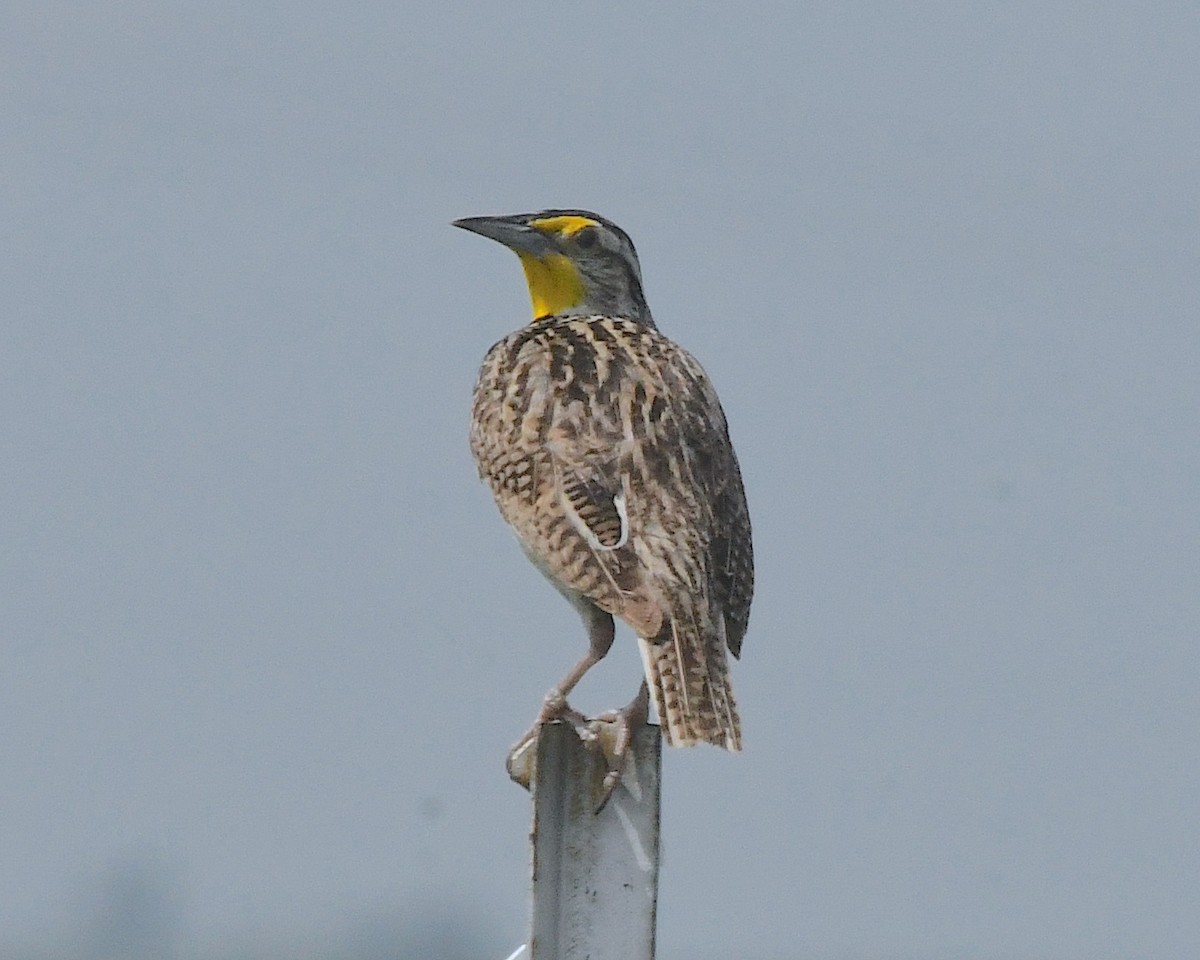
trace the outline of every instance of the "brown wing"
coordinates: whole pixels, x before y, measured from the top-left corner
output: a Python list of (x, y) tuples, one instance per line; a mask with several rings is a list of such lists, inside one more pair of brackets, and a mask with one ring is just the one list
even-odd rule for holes
[(728, 432), (728, 426), (716, 392), (699, 363), (682, 349), (672, 344), (674, 356), (663, 368), (669, 415), (663, 419), (675, 425), (664, 438), (665, 456), (669, 461), (672, 448), (682, 453), (684, 475), (679, 484), (691, 490), (696, 504), (692, 525), (697, 548), (704, 550), (704, 571), (713, 617), (723, 619), (727, 648), (738, 657), (748, 624), (753, 590), (753, 552), (749, 515), (739, 466)]
[(624, 437), (614, 415), (619, 384), (616, 367), (605, 362), (603, 347), (598, 352), (585, 329), (577, 330), (560, 322), (535, 324), (498, 343), (485, 359), (473, 405), (471, 444), (481, 475), (491, 488), (502, 515), (514, 529), (531, 561), (576, 604), (583, 597), (644, 633), (655, 633), (662, 627), (659, 605), (631, 544), (626, 511), (627, 483), (622, 470)]
[(607, 611), (622, 617), (623, 596), (646, 602), (654, 598), (653, 584), (681, 589), (723, 621), (726, 644), (737, 655), (746, 630), (753, 585), (753, 563), (749, 519), (739, 470), (717, 394), (697, 361), (670, 340), (636, 323), (608, 318), (587, 318), (534, 324), (501, 341), (487, 355), (476, 391), (471, 436), (473, 453), (505, 519), (513, 526), (530, 556), (560, 586), (582, 593)]

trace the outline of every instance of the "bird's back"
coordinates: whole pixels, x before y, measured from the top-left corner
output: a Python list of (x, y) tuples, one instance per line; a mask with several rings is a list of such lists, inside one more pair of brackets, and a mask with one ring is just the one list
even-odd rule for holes
[(497, 343), (486, 356), (473, 399), (471, 449), (505, 519), (513, 526), (527, 554), (564, 594), (580, 605), (590, 603), (628, 623), (640, 637), (645, 666), (669, 740), (679, 744), (706, 740), (737, 749), (741, 736), (729, 684), (725, 648), (738, 655), (747, 625), (753, 585), (753, 561), (748, 513), (739, 470), (717, 394), (696, 359), (656, 330), (633, 320), (602, 316), (542, 318)]

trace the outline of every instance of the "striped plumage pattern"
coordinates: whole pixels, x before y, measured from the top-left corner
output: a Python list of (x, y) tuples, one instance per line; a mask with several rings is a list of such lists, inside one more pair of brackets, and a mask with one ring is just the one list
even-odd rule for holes
[(645, 671), (669, 744), (709, 742), (737, 751), (741, 744), (740, 724), (729, 677), (727, 650), (738, 656), (746, 632), (753, 584), (753, 562), (749, 518), (739, 469), (717, 394), (699, 363), (647, 321), (603, 315), (543, 316), (497, 343), (485, 357), (474, 396), (470, 441), (479, 470), (530, 559), (582, 612), (593, 606), (626, 622), (638, 635)]

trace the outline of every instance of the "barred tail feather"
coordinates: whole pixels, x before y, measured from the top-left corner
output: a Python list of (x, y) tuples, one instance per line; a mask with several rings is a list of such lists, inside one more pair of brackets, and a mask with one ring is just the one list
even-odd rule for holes
[(682, 623), (674, 617), (656, 640), (638, 639), (647, 681), (669, 746), (687, 746), (707, 742), (735, 752), (741, 749), (741, 730), (730, 680), (724, 638), (718, 630), (701, 631), (695, 623)]

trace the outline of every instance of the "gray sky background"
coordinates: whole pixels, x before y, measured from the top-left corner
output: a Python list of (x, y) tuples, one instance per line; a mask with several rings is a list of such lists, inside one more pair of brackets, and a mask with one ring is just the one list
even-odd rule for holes
[[(661, 958), (1175, 958), (1200, 945), (1200, 329), (1200, 16), (1194, 3), (691, 4), (250, 4), (8, 2), (0, 16), (0, 497), (0, 956), (507, 956), (526, 931), (528, 800), (503, 774), (503, 755), (584, 641), (573, 613), (525, 562), (475, 477), (465, 438), (470, 387), (485, 349), (529, 316), (519, 265), (509, 252), (447, 226), (457, 216), (583, 205), (615, 219), (635, 238), (658, 325), (699, 355), (720, 389), (743, 465), (755, 525), (759, 589), (737, 682), (747, 752), (679, 751), (666, 756)], [(577, 698), (588, 711), (625, 703), (637, 684), (636, 646), (626, 633)]]

